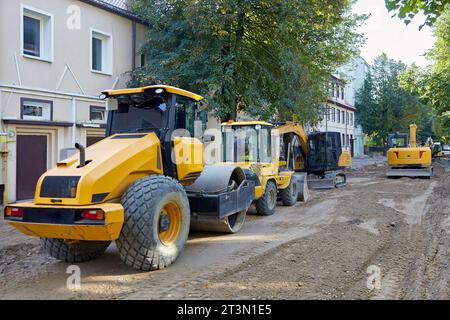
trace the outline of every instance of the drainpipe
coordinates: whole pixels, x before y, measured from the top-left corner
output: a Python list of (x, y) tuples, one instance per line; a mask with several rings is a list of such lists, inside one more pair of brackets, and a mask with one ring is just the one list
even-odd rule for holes
[(136, 57), (137, 53), (137, 47), (136, 49), (137, 43), (136, 45), (137, 31), (137, 25), (135, 21), (133, 21), (132, 24), (132, 70), (135, 70), (137, 66), (137, 61)]
[(71, 145), (74, 146), (76, 142), (77, 138), (76, 133), (77, 128), (76, 123), (76, 112), (77, 110), (76, 105), (77, 105), (75, 97), (72, 97), (72, 120), (73, 124), (72, 131), (72, 138)]
[(348, 110), (347, 112), (347, 108), (344, 113), (345, 129), (345, 146), (348, 151), (349, 146), (349, 142), (348, 129), (348, 124), (349, 118), (348, 120), (349, 115)]

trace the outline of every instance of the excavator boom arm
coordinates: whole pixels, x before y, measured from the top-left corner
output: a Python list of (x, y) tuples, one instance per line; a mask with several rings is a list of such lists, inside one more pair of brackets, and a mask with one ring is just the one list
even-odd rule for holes
[(277, 127), (276, 129), (280, 135), (283, 135), (288, 133), (292, 133), (298, 136), (302, 150), (306, 156), (309, 152), (308, 137), (302, 125), (298, 123), (295, 123), (289, 122), (285, 124)]

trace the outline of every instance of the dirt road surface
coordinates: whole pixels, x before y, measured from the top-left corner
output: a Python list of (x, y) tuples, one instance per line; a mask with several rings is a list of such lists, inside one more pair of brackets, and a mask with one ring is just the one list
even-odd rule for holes
[[(450, 223), (450, 174), (439, 166), (435, 166), (436, 176), (429, 180), (404, 178), (389, 180), (384, 177), (386, 169), (382, 161), (362, 162), (349, 175), (349, 184), (346, 188), (313, 192), (311, 200), (306, 204), (300, 203), (293, 207), (279, 207), (275, 215), (268, 217), (249, 215), (242, 231), (234, 235), (192, 234), (184, 251), (174, 265), (167, 269), (155, 272), (138, 272), (121, 263), (114, 245), (98, 260), (81, 264), (81, 290), (69, 290), (66, 284), (69, 276), (66, 272), (69, 265), (47, 257), (40, 249), (39, 240), (22, 236), (3, 223), (0, 224), (0, 299), (235, 299), (450, 299), (449, 265)], [(376, 287), (372, 290), (368, 290), (368, 283)]]

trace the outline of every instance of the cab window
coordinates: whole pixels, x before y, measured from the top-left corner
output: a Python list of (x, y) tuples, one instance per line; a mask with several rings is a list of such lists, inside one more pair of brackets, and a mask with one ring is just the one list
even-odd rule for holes
[(191, 137), (195, 137), (195, 122), (198, 116), (197, 113), (196, 102), (190, 99), (183, 97), (177, 97), (176, 106), (176, 129), (186, 129), (190, 133)]

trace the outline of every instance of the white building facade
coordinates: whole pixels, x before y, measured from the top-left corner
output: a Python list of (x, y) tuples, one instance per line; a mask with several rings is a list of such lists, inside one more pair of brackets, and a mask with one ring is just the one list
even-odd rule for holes
[(354, 137), (355, 115), (356, 108), (346, 100), (346, 85), (345, 81), (333, 75), (331, 76), (330, 85), (331, 90), (329, 99), (323, 108), (322, 113), (322, 121), (314, 128), (312, 128), (313, 131), (330, 132), (336, 132), (340, 133), (342, 147), (353, 152), (354, 148)]
[(4, 135), (0, 143), (3, 151), (2, 170), (6, 171), (0, 178), (0, 184), (4, 188), (7, 184), (7, 202), (33, 198), (37, 178), (61, 158), (61, 150), (72, 148), (76, 142), (86, 145), (92, 144), (104, 137), (107, 117), (105, 101), (98, 98), (102, 90), (126, 87), (129, 77), (127, 73), (141, 64), (139, 50), (144, 41), (147, 28), (144, 22), (127, 10), (126, 0), (0, 0), (0, 133)]
[[(364, 86), (364, 82), (369, 72), (370, 68), (369, 64), (365, 61), (362, 57), (358, 56), (350, 62), (342, 67), (338, 71), (342, 78), (346, 80), (345, 93), (345, 99), (350, 105), (355, 106), (356, 104), (356, 96), (358, 91)], [(364, 155), (364, 134), (363, 129), (359, 124), (354, 131), (353, 153), (355, 157), (358, 157)]]

